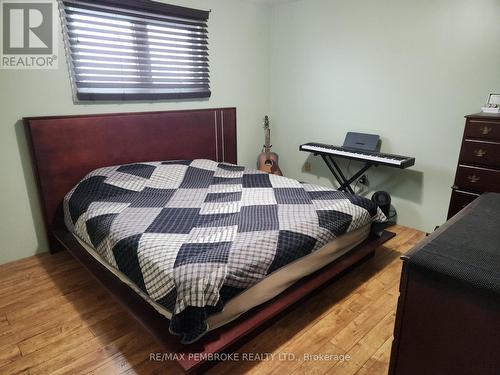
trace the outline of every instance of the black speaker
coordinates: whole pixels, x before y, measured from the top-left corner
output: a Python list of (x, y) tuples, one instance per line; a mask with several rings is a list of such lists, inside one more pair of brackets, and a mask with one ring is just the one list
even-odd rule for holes
[(379, 206), (381, 210), (386, 216), (388, 219), (391, 205), (391, 198), (390, 194), (384, 191), (376, 191), (372, 196), (371, 200)]

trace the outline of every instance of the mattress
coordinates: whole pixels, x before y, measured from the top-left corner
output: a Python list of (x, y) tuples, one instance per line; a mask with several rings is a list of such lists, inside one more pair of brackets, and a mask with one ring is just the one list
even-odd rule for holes
[[(208, 331), (218, 328), (236, 319), (244, 313), (257, 306), (270, 300), (304, 277), (324, 267), (340, 257), (364, 241), (370, 233), (370, 224), (343, 235), (325, 245), (318, 250), (283, 267), (269, 275), (256, 284), (230, 300), (221, 312), (212, 315), (207, 319)], [(102, 257), (90, 246), (73, 234), (76, 239), (84, 249), (112, 273), (136, 292), (158, 312), (169, 320), (173, 314), (164, 307), (153, 300), (145, 293), (124, 274), (104, 261)]]
[[(353, 244), (360, 241), (372, 223), (386, 221), (385, 217), (375, 204), (366, 198), (230, 164), (201, 159), (180, 161), (148, 162), (102, 168), (91, 172), (66, 195), (64, 202), (65, 223), (69, 230), (107, 266), (124, 275), (141, 294), (170, 313), (170, 333), (182, 336), (182, 343), (193, 343), (208, 331), (239, 315), (245, 310), (275, 295), (299, 278), (321, 266), (321, 262), (297, 270), (297, 278), (284, 279), (277, 276), (288, 265), (292, 266), (300, 261), (317, 257), (331, 261), (352, 243), (340, 238), (352, 239)], [(261, 296), (248, 292), (256, 285), (266, 285), (276, 277), (280, 286), (270, 285), (267, 292), (260, 286)], [(240, 303), (232, 302), (241, 295)]]

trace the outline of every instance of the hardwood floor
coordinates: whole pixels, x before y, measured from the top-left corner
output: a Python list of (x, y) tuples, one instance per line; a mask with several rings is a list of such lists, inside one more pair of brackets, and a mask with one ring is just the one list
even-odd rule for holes
[[(182, 372), (175, 362), (150, 361), (150, 353), (162, 352), (161, 348), (147, 332), (116, 303), (107, 293), (67, 252), (51, 255), (35, 256), (0, 266), (0, 374), (177, 374)], [(266, 330), (237, 350), (240, 360), (220, 363), (210, 370), (209, 374), (283, 374), (386, 374), (390, 352), (401, 265), (399, 257), (424, 237), (424, 233), (409, 228), (395, 226), (390, 229), (398, 235), (378, 249), (375, 256), (292, 310)], [(244, 353), (255, 353), (261, 360), (243, 360)], [(339, 361), (334, 355), (350, 355), (349, 360)]]

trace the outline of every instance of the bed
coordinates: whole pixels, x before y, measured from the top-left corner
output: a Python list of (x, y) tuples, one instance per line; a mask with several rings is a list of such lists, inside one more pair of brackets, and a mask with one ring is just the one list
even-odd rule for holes
[(371, 223), (384, 221), (383, 213), (367, 199), (238, 166), (236, 162), (236, 110), (232, 108), (203, 110), (59, 117), (25, 119), (32, 150), (46, 227), (52, 250), (68, 249), (170, 352), (191, 354), (177, 357), (180, 365), (187, 371), (199, 370), (208, 362), (206, 354), (224, 352), (262, 329), (287, 308), (372, 253), (376, 247), (392, 236), (388, 231), (376, 236), (370, 235)]

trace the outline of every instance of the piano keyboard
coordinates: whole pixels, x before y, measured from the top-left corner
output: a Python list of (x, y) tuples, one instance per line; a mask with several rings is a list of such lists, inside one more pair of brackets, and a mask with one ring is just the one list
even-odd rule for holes
[(379, 165), (383, 165), (401, 168), (407, 168), (415, 164), (415, 158), (405, 156), (389, 154), (353, 149), (318, 143), (307, 143), (300, 146), (299, 150), (320, 154), (326, 154), (351, 159), (369, 162)]

